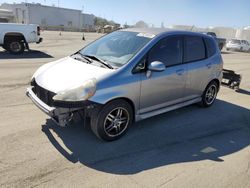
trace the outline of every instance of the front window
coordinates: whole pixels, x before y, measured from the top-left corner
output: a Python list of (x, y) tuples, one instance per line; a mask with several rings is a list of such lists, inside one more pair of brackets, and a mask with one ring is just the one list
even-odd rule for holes
[(167, 66), (171, 66), (181, 64), (182, 62), (182, 55), (183, 57), (182, 50), (182, 37), (176, 36), (171, 36), (173, 37), (168, 37), (162, 40), (154, 47), (152, 49), (149, 54), (149, 55), (148, 59), (149, 63), (156, 61), (159, 61), (163, 63)]
[(111, 66), (119, 68), (129, 62), (130, 59), (135, 56), (137, 52), (145, 46), (154, 36), (155, 35), (151, 35), (142, 33), (131, 32), (125, 31), (116, 31), (101, 38), (82, 49), (80, 52), (83, 56), (94, 56), (100, 59), (105, 62), (109, 63)]

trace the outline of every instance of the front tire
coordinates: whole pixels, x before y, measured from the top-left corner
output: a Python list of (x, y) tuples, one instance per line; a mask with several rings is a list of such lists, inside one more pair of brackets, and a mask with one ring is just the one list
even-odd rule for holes
[(131, 125), (133, 121), (133, 110), (131, 106), (127, 101), (123, 100), (117, 100), (110, 102), (103, 107), (96, 116), (91, 118), (91, 128), (95, 135), (102, 140), (108, 141), (112, 141), (116, 140), (120, 138), (126, 133), (128, 129)]
[(209, 83), (204, 92), (202, 96), (201, 106), (204, 107), (208, 107), (212, 106), (215, 101), (215, 100), (217, 96), (217, 94), (219, 90), (219, 84), (218, 86), (217, 82), (213, 81)]

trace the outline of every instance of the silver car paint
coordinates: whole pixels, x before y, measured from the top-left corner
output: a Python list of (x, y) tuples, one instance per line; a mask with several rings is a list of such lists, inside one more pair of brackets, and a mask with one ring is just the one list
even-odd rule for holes
[[(90, 65), (81, 70), (82, 75), (88, 72), (88, 77), (78, 75), (78, 80), (72, 79), (78, 83), (69, 83), (72, 84), (79, 84), (88, 78), (96, 77), (98, 81), (95, 95), (88, 100), (102, 104), (105, 104), (113, 99), (122, 98), (129, 100), (133, 104), (136, 121), (155, 115), (200, 101), (202, 93), (210, 81), (214, 79), (222, 80), (222, 70), (223, 62), (218, 48), (214, 56), (203, 61), (179, 65), (167, 68), (162, 72), (152, 72), (149, 78), (146, 73), (141, 73), (133, 74), (132, 71), (138, 63), (153, 46), (160, 40), (166, 37), (174, 35), (198, 35), (204, 37), (208, 37), (208, 36), (201, 34), (183, 31), (173, 31), (145, 29), (129, 29), (125, 31), (143, 32), (156, 35), (153, 39), (130, 60), (130, 62), (115, 71), (107, 69), (100, 70), (99, 74), (96, 74), (95, 69), (99, 69), (97, 67)], [(34, 78), (44, 87), (53, 91), (56, 91), (68, 89), (69, 85), (62, 83), (60, 88), (54, 89), (52, 85), (48, 86), (47, 82), (41, 83), (45, 80), (46, 72), (54, 66), (44, 65), (48, 67), (42, 69), (41, 73), (35, 73)], [(53, 83), (57, 85), (60, 81), (59, 77), (66, 76), (64, 71), (61, 76), (59, 72), (55, 75), (50, 75), (50, 81), (54, 79), (58, 81)], [(60, 61), (72, 61), (70, 58), (66, 59)], [(55, 64), (59, 68), (61, 63)], [(72, 73), (74, 69), (74, 65), (72, 63)]]
[(181, 65), (177, 65), (179, 66), (167, 67), (165, 71), (161, 72), (152, 72), (152, 74), (150, 78), (149, 78), (144, 74), (140, 75), (142, 76), (141, 91), (140, 108), (139, 113), (141, 114), (145, 113), (178, 103), (183, 102), (185, 97), (184, 94), (187, 77), (187, 73), (186, 66)]
[[(89, 79), (93, 78), (100, 79), (103, 75), (107, 75), (115, 71), (111, 69), (107, 69), (90, 65), (76, 60), (70, 57), (68, 57), (58, 61), (58, 62), (46, 65), (44, 66), (50, 66), (44, 70), (37, 70), (41, 72), (40, 73), (36, 75), (36, 82), (42, 87), (46, 89), (55, 93), (57, 93), (66, 89), (73, 88), (79, 86), (80, 86), (86, 81)], [(43, 67), (40, 68), (43, 69)], [(85, 70), (87, 71), (82, 71)]]
[[(193, 101), (193, 103), (201, 100), (201, 96), (207, 85), (214, 79), (222, 80), (222, 74), (223, 62), (218, 48), (215, 55), (208, 59), (198, 62), (189, 63), (167, 68), (164, 72), (153, 72), (151, 77), (147, 79), (146, 73), (139, 73), (140, 77), (136, 74), (132, 74), (133, 69), (144, 56), (159, 40), (172, 35), (199, 35), (191, 32), (175, 31), (177, 32), (168, 32), (158, 35), (133, 58), (127, 65), (122, 68), (112, 77), (100, 83), (102, 89), (93, 96), (91, 100), (104, 104), (116, 98), (125, 98), (130, 100), (133, 102), (135, 110), (136, 120), (146, 119), (141, 117), (143, 116), (150, 117), (159, 113), (152, 113), (152, 111), (164, 112), (170, 110), (161, 110), (164, 108), (175, 109), (184, 105), (179, 103), (185, 103), (189, 105), (189, 100)], [(139, 79), (141, 80), (140, 86), (138, 83)], [(200, 34), (202, 37), (207, 37), (201, 34)], [(177, 106), (175, 108), (171, 105)], [(145, 115), (147, 112), (149, 115)], [(167, 86), (169, 87), (162, 87)]]

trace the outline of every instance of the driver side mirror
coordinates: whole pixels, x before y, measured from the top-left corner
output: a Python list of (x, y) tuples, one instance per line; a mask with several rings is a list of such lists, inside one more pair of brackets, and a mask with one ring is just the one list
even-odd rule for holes
[(165, 64), (159, 61), (153, 61), (155, 62), (151, 62), (148, 67), (148, 70), (155, 72), (161, 72), (165, 70), (166, 68)]

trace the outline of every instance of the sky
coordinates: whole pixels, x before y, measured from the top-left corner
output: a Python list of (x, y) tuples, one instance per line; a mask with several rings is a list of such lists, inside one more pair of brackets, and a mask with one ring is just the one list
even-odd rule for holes
[[(250, 0), (69, 0), (27, 0), (25, 1), (31, 3), (33, 2), (48, 5), (53, 5), (58, 6), (58, 1), (60, 7), (82, 10), (87, 13), (91, 13), (97, 16), (103, 17), (109, 20), (113, 20), (123, 25), (125, 23), (132, 25), (138, 21), (143, 20), (151, 26), (153, 25), (157, 27), (161, 26), (162, 21), (165, 26), (176, 25), (194, 25), (198, 27), (221, 26), (238, 28), (245, 27), (250, 25)], [(5, 2), (10, 3), (16, 2), (17, 3), (23, 2), (26, 0), (0, 0), (0, 4)]]

